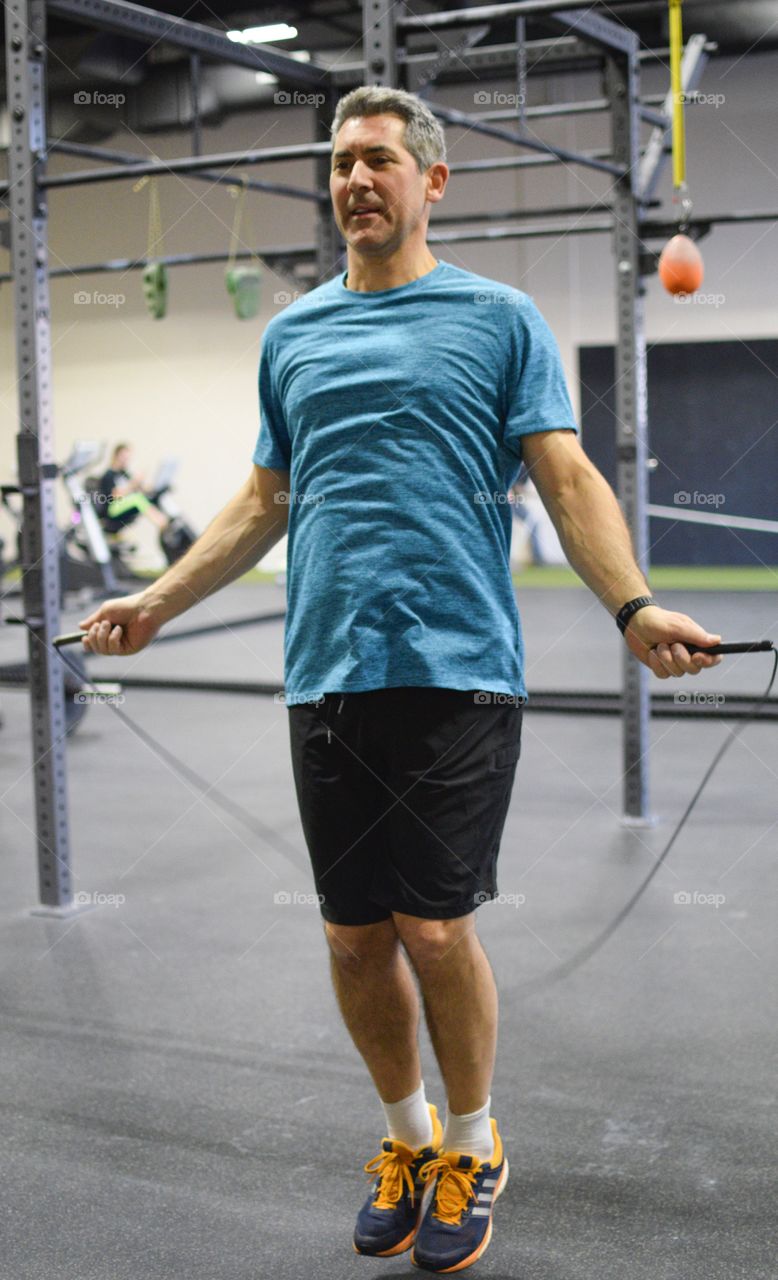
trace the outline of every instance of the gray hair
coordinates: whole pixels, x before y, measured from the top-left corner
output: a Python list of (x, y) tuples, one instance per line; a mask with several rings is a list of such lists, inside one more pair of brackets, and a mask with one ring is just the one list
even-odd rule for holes
[(388, 113), (400, 116), (405, 122), (403, 145), (416, 161), (420, 173), (424, 173), (431, 165), (446, 158), (445, 136), (441, 125), (423, 101), (416, 95), (401, 89), (382, 86), (359, 86), (340, 99), (337, 105), (331, 128), (332, 142), (347, 118)]

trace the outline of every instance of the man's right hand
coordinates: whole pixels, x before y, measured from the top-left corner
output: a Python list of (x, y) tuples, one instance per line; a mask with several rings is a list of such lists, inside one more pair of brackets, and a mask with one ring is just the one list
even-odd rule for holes
[(105, 655), (126, 656), (137, 653), (151, 642), (164, 622), (152, 608), (143, 592), (105, 601), (90, 615), (78, 624), (84, 631), (83, 647), (86, 651)]

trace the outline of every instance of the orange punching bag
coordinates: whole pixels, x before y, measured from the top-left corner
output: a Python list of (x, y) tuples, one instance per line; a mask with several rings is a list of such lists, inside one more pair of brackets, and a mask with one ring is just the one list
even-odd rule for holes
[(684, 234), (676, 234), (665, 246), (659, 258), (658, 270), (661, 281), (666, 290), (672, 294), (685, 294), (695, 292), (702, 283), (704, 275), (704, 266), (702, 256), (694, 241)]

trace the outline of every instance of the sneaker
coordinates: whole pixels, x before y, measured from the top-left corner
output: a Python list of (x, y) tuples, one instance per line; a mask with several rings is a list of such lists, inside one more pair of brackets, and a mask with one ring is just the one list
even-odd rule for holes
[(402, 1142), (385, 1138), (382, 1143), (382, 1152), (364, 1166), (365, 1172), (376, 1175), (376, 1179), (358, 1216), (353, 1241), (354, 1249), (359, 1253), (373, 1256), (388, 1257), (407, 1251), (413, 1243), (423, 1210), (425, 1192), (431, 1191), (419, 1178), (420, 1169), (441, 1153), (443, 1130), (434, 1105), (428, 1103), (433, 1127), (432, 1144), (415, 1151)]
[(507, 1183), (509, 1168), (495, 1121), (492, 1117), (491, 1124), (494, 1146), (491, 1162), (481, 1162), (476, 1157), (455, 1152), (442, 1152), (420, 1170), (420, 1180), (434, 1186), (434, 1193), (427, 1205), (415, 1239), (411, 1260), (417, 1267), (437, 1272), (454, 1272), (470, 1266), (485, 1252), (491, 1239), (493, 1205)]

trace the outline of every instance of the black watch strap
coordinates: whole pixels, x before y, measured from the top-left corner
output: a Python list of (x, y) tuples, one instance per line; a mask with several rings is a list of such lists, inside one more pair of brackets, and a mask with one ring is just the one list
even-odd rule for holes
[(620, 631), (623, 635), (629, 622), (636, 612), (642, 608), (657, 603), (652, 596), (642, 596), (633, 599), (626, 603), (616, 615), (616, 622)]

